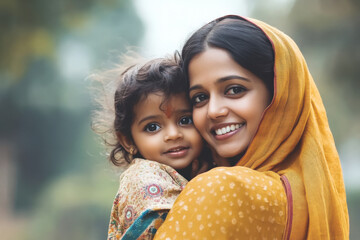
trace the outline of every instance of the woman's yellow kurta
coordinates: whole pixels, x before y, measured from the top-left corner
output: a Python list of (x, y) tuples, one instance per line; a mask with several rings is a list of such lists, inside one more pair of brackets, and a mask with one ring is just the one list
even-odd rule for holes
[(293, 40), (281, 31), (255, 19), (245, 19), (260, 27), (272, 42), (275, 54), (274, 79), (274, 97), (270, 106), (266, 109), (256, 135), (244, 155), (235, 167), (214, 169), (193, 179), (179, 196), (164, 223), (157, 232), (155, 239), (279, 239), (283, 238), (298, 239), (349, 239), (349, 221), (342, 172), (338, 155), (322, 101), (302, 54)]

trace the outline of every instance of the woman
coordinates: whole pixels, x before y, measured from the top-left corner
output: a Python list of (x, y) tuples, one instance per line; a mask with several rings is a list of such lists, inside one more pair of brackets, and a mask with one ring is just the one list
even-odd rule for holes
[(183, 66), (189, 81), (189, 95), (193, 104), (193, 119), (196, 127), (212, 149), (215, 161), (218, 167), (198, 176), (189, 182), (176, 201), (165, 221), (156, 234), (155, 239), (319, 239), (349, 239), (349, 225), (345, 191), (340, 163), (322, 101), (302, 55), (295, 43), (284, 33), (260, 21), (236, 16), (225, 16), (207, 24), (194, 33), (185, 44), (182, 52)]

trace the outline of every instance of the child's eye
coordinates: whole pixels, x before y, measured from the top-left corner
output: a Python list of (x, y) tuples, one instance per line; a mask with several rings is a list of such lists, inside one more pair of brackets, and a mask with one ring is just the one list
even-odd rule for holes
[(154, 123), (149, 123), (151, 124), (147, 124), (144, 129), (145, 131), (150, 132), (155, 132), (159, 130), (160, 128), (160, 126), (158, 124)]
[(179, 122), (179, 125), (188, 125), (193, 124), (192, 117), (190, 116), (185, 116), (181, 118)]
[(239, 86), (234, 86), (229, 88), (228, 88), (225, 93), (227, 95), (235, 95), (243, 92), (247, 90), (246, 88)]
[(196, 95), (192, 97), (191, 101), (193, 105), (194, 106), (195, 106), (203, 102), (204, 100), (205, 102), (208, 98), (208, 96), (202, 93), (198, 94), (196, 94)]

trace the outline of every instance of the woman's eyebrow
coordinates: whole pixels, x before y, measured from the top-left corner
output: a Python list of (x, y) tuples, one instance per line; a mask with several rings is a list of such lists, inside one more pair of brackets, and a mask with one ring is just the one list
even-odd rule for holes
[(198, 85), (200, 84), (196, 85), (195, 85), (189, 88), (189, 92), (193, 90), (200, 89), (202, 88), (202, 85)]
[(243, 80), (250, 82), (251, 81), (247, 78), (237, 75), (232, 75), (224, 77), (218, 79), (216, 82), (219, 83), (234, 79), (238, 79)]
[[(237, 79), (244, 80), (249, 82), (251, 81), (247, 78), (237, 75), (230, 75), (225, 77), (219, 78), (216, 82), (216, 83), (220, 83), (230, 80)], [(202, 85), (195, 85), (191, 87), (190, 86), (189, 91), (190, 91), (198, 89), (201, 89), (202, 87)]]

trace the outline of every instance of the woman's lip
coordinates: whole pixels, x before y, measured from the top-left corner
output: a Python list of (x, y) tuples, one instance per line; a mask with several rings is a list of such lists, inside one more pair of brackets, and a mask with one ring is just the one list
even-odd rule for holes
[[(211, 133), (216, 140), (223, 140), (227, 139), (231, 137), (240, 131), (245, 125), (245, 123), (240, 123), (242, 124), (236, 123), (237, 124), (230, 123), (226, 124), (218, 125), (215, 127), (213, 127)], [(238, 125), (238, 128), (224, 134), (218, 135), (215, 132), (215, 130), (225, 127), (230, 126), (232, 125)]]
[(227, 139), (231, 137), (240, 131), (243, 128), (239, 128), (235, 130), (222, 135), (218, 135), (214, 134), (213, 135), (216, 140), (223, 140)]
[(211, 132), (215, 132), (215, 130), (220, 129), (224, 127), (225, 127), (238, 124), (241, 125), (245, 123), (234, 122), (230, 122), (228, 123), (217, 124), (214, 126), (210, 128)]
[(236, 129), (243, 127), (241, 126), (245, 125), (245, 122), (241, 122), (243, 123), (227, 123), (219, 124), (215, 126), (213, 126), (210, 130), (211, 133), (215, 135), (219, 135), (216, 132), (219, 130), (225, 129), (229, 128), (228, 129), (227, 131), (231, 131), (238, 130)]

